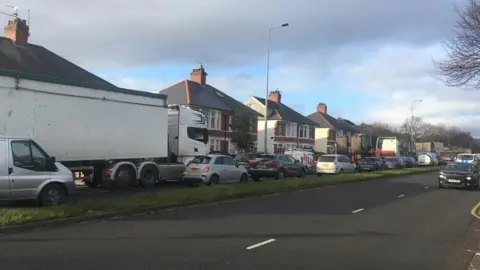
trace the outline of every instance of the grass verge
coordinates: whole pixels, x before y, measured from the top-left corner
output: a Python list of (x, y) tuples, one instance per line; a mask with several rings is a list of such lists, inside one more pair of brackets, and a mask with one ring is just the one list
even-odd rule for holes
[(284, 180), (268, 180), (260, 182), (251, 182), (240, 184), (219, 185), (211, 187), (204, 186), (196, 188), (190, 188), (166, 190), (152, 190), (119, 197), (99, 198), (75, 201), (68, 204), (51, 207), (12, 207), (0, 208), (0, 227), (56, 219), (85, 216), (120, 211), (161, 207), (207, 203), (231, 199), (269, 194), (293, 190), (305, 189), (342, 183), (347, 183), (421, 173), (438, 170), (438, 168), (430, 167), (428, 168), (418, 168), (382, 171), (378, 172), (337, 175), (317, 177), (316, 175), (308, 176), (304, 179), (294, 178), (288, 178)]

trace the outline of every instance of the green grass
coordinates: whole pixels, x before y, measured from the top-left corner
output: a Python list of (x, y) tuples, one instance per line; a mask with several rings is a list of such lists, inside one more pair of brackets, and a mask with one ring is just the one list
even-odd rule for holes
[(378, 172), (337, 175), (317, 177), (316, 175), (308, 176), (304, 179), (294, 178), (288, 178), (284, 180), (269, 180), (258, 182), (249, 181), (249, 183), (220, 185), (210, 187), (206, 186), (167, 190), (154, 189), (149, 191), (136, 193), (126, 196), (86, 199), (76, 201), (63, 205), (51, 207), (8, 207), (0, 209), (0, 227), (25, 223), (55, 219), (105, 213), (116, 211), (138, 209), (152, 207), (163, 207), (214, 202), (223, 200), (269, 194), (292, 190), (305, 189), (336, 184), (362, 181), (396, 176), (421, 173), (439, 169), (437, 168), (412, 168), (414, 169), (392, 170)]

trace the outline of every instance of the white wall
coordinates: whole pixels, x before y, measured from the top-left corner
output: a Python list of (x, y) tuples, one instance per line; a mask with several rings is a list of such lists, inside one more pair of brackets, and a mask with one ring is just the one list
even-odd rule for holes
[(315, 148), (314, 146), (315, 151), (320, 152), (326, 153), (327, 151), (328, 134), (330, 129), (328, 128), (316, 128), (315, 131)]
[(15, 78), (0, 75), (0, 134), (8, 136), (30, 138), (35, 140), (51, 155), (56, 156), (58, 161), (69, 161), (107, 159), (167, 157), (168, 112), (163, 99), (133, 95), (102, 90), (56, 84), (24, 79), (19, 79), (19, 89), (15, 89)]
[[(267, 151), (269, 152), (273, 152), (274, 148), (274, 138), (273, 140), (275, 127), (277, 120), (268, 120), (267, 123)], [(265, 150), (264, 142), (265, 130), (265, 121), (263, 120), (258, 120), (258, 124), (257, 143), (257, 151), (260, 152), (264, 152)]]

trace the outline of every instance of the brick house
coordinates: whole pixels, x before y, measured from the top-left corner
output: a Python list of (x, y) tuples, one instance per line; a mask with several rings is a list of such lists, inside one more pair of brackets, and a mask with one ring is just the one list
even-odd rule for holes
[(241, 107), (245, 109), (246, 113), (251, 116), (251, 132), (256, 142), (257, 136), (257, 120), (260, 115), (256, 112), (228, 95), (207, 83), (207, 74), (203, 66), (199, 68), (193, 69), (191, 73), (190, 79), (184, 80), (158, 92), (167, 95), (169, 104), (187, 105), (194, 109), (200, 110), (206, 114), (207, 118), (209, 133), (209, 139), (208, 148), (213, 151), (227, 152), (233, 154), (237, 152), (235, 145), (231, 141), (232, 132), (230, 127), (231, 117), (235, 110)]
[(315, 151), (325, 153), (333, 153), (336, 141), (336, 136), (346, 136), (348, 137), (360, 133), (360, 132), (354, 123), (346, 119), (340, 118), (336, 118), (332, 116), (327, 113), (327, 105), (324, 103), (318, 103), (316, 112), (315, 112), (307, 116), (310, 120), (316, 123), (317, 127), (315, 130)]
[[(315, 135), (314, 135), (316, 124), (311, 120), (282, 103), (280, 91), (277, 90), (269, 92), (267, 126), (267, 152), (283, 153), (286, 150), (296, 148), (313, 149), (315, 144)], [(258, 121), (258, 139), (257, 141), (258, 151), (264, 151), (265, 117), (263, 117), (265, 110), (265, 99), (254, 96), (251, 96), (244, 104), (263, 115)]]

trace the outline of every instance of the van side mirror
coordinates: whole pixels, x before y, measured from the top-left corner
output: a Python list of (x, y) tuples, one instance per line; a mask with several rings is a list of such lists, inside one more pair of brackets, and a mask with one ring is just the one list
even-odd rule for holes
[(52, 169), (52, 170), (56, 168), (55, 164), (56, 162), (56, 157), (53, 156), (49, 158), (48, 167), (48, 169)]

